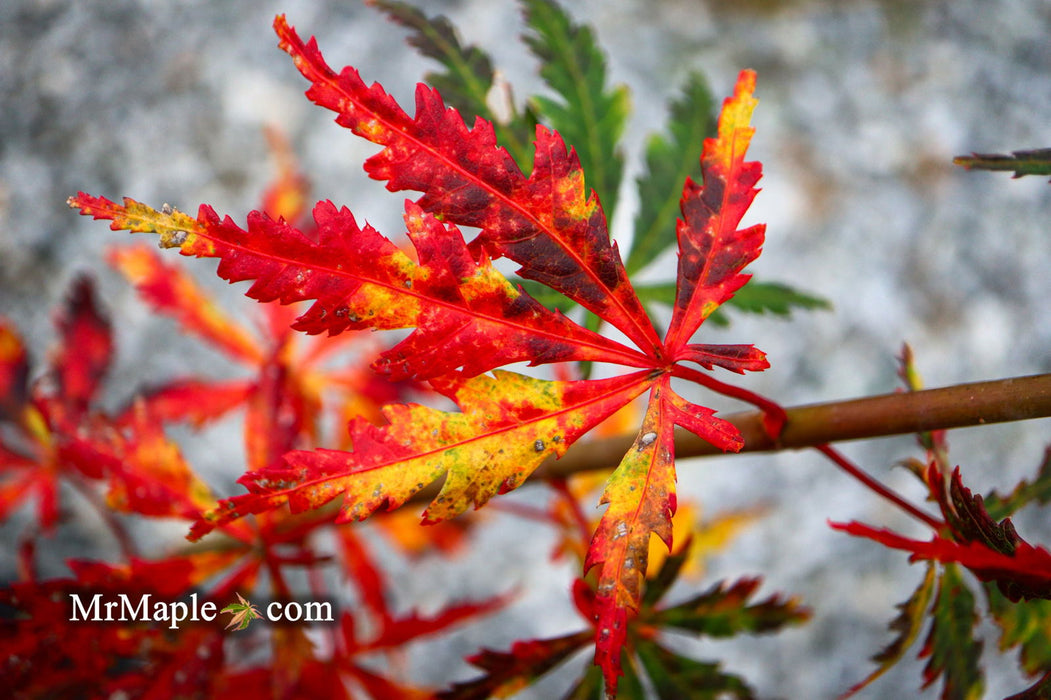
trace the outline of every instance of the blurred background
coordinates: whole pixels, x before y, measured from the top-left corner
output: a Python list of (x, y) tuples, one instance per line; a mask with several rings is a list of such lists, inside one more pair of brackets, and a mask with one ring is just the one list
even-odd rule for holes
[[(907, 340), (929, 387), (1051, 371), (1051, 242), (1048, 238), (1051, 186), (1041, 179), (965, 171), (950, 164), (953, 155), (1051, 146), (1051, 5), (1041, 0), (696, 0), (565, 2), (572, 16), (593, 26), (608, 58), (612, 81), (632, 88), (633, 112), (627, 143), (629, 185), (639, 171), (644, 137), (663, 126), (665, 106), (691, 69), (704, 71), (717, 98), (728, 94), (741, 67), (759, 71), (752, 157), (763, 162), (764, 178), (748, 222), (767, 222), (767, 245), (752, 271), (763, 280), (785, 282), (830, 300), (834, 310), (797, 313), (791, 320), (737, 315), (730, 328), (706, 330), (704, 342), (752, 342), (768, 353), (773, 368), (741, 383), (788, 406), (888, 392), (898, 387), (896, 357)], [(222, 374), (223, 360), (148, 311), (103, 260), (104, 250), (128, 238), (67, 209), (65, 199), (78, 191), (195, 211), (204, 202), (242, 223), (276, 172), (264, 132), (271, 125), (287, 135), (317, 199), (332, 199), (392, 237), (401, 230), (402, 199), (364, 176), (360, 163), (377, 148), (344, 131), (302, 95), (306, 85), (277, 43), (269, 24), (282, 11), (303, 36), (316, 35), (329, 64), (357, 66), (367, 82), (378, 80), (408, 109), (416, 81), (435, 66), (404, 44), (405, 31), (358, 2), (223, 0), (7, 0), (0, 12), (0, 312), (20, 327), (39, 368), (53, 338), (52, 313), (76, 274), (90, 273), (117, 328), (118, 355), (108, 401), (123, 401), (129, 387), (193, 370)], [(768, 513), (711, 563), (706, 579), (764, 574), (764, 591), (797, 594), (817, 610), (812, 624), (774, 637), (703, 645), (704, 658), (718, 658), (754, 683), (764, 697), (833, 697), (869, 672), (867, 658), (891, 641), (885, 627), (923, 573), (900, 556), (829, 530), (827, 520), (858, 520), (924, 534), (812, 452), (680, 461), (681, 483), (707, 513), (765, 504)], [(526, 594), (503, 626), (471, 628), (453, 645), (431, 647), (412, 658), (421, 681), (472, 675), (457, 659), (482, 645), (503, 649), (515, 638), (552, 634), (579, 626), (564, 594), (573, 571), (544, 569), (551, 542), (511, 519), (506, 527), (487, 535), (454, 571), (403, 571), (404, 595), (427, 601), (447, 590), (487, 590), (485, 581), (513, 579)], [(1049, 437), (1047, 421), (955, 431), (949, 438), (953, 458), (974, 490), (1006, 489), (1035, 470)], [(531, 57), (517, 38), (523, 27), (514, 1), (416, 2), (453, 20), (465, 41), (486, 49), (519, 98), (543, 89)], [(917, 481), (894, 463), (921, 454), (908, 437), (843, 446), (856, 462), (917, 501), (923, 497)], [(227, 473), (220, 490), (234, 494), (230, 466), (239, 460), (236, 441), (219, 437), (189, 455), (204, 474)], [(995, 629), (985, 629), (990, 698), (1021, 690), (1013, 658), (997, 658)], [(920, 668), (911, 657), (860, 697), (919, 697)], [(191, 266), (231, 308), (250, 309), (205, 260)], [(1034, 542), (1051, 540), (1046, 515), (1021, 521), (1020, 534)], [(53, 540), (52, 561), (81, 552), (89, 533)], [(628, 186), (613, 233), (625, 230), (636, 198)], [(674, 259), (646, 276), (673, 278)], [(0, 550), (0, 565), (10, 573), (14, 552)], [(541, 687), (521, 697), (542, 697), (558, 691)]]

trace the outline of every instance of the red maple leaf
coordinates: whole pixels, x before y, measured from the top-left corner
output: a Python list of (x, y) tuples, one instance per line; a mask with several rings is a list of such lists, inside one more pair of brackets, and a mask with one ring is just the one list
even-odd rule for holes
[[(655, 533), (670, 545), (670, 518), (675, 509), (674, 426), (682, 426), (727, 451), (742, 447), (737, 429), (674, 392), (671, 378), (685, 379), (764, 407), (770, 431), (779, 431), (784, 413), (775, 405), (685, 364), (742, 372), (766, 369), (765, 355), (750, 345), (710, 345), (691, 342), (702, 323), (749, 279), (741, 270), (760, 254), (764, 226), (738, 227), (755, 194), (761, 166), (744, 160), (752, 134), (755, 75), (745, 70), (723, 109), (717, 137), (707, 140), (701, 158), (703, 184), (685, 182), (679, 226), (678, 291), (669, 329), (662, 341), (631, 285), (597, 197), (587, 192), (577, 156), (554, 130), (537, 126), (533, 167), (528, 177), (496, 142), (492, 125), (479, 117), (470, 128), (436, 91), (421, 84), (416, 93), (416, 114), (412, 118), (378, 85), (367, 86), (354, 69), (331, 70), (312, 39), (304, 43), (281, 16), (274, 23), (282, 46), (311, 85), (306, 95), (337, 114), (337, 122), (383, 147), (364, 167), (392, 191), (414, 190), (422, 196), (405, 204), (405, 221), (415, 260), (370, 226), (360, 226), (348, 210), (323, 201), (313, 207), (313, 224), (299, 228), (261, 212), (249, 213), (246, 230), (203, 205), (195, 218), (169, 208), (158, 211), (127, 198), (121, 204), (81, 193), (69, 201), (84, 214), (112, 221), (112, 229), (159, 233), (162, 247), (177, 247), (183, 255), (219, 258), (219, 275), (232, 282), (251, 280), (247, 295), (262, 302), (311, 302), (292, 327), (310, 334), (411, 328), (413, 333), (376, 359), (373, 368), (391, 377), (424, 380), (458, 405), (453, 412), (408, 403), (383, 408), (384, 426), (359, 418), (350, 424), (351, 451), (292, 450), (280, 462), (262, 461), (240, 480), (250, 492), (226, 500), (194, 525), (192, 539), (250, 513), (265, 513), (287, 503), (295, 513), (344, 497), (337, 520), (363, 519), (378, 510), (398, 507), (424, 487), (444, 477), (445, 485), (423, 515), (425, 522), (442, 521), (520, 485), (545, 458), (561, 456), (583, 434), (645, 391), (650, 403), (637, 440), (607, 484), (602, 501), (609, 504), (592, 541), (585, 567), (599, 569), (596, 634), (597, 654), (609, 694), (615, 694), (626, 619), (638, 610), (650, 536)], [(540, 282), (585, 307), (624, 335), (626, 343), (600, 335), (549, 309), (508, 281), (490, 262), (500, 256), (516, 262), (519, 276)], [(598, 361), (628, 370), (599, 380), (549, 381), (497, 369), (511, 362)], [(468, 242), (459, 227), (479, 230)]]
[(872, 539), (888, 547), (911, 552), (910, 561), (926, 560), (947, 563), (955, 562), (971, 570), (980, 580), (995, 583), (1005, 597), (1014, 602), (1032, 599), (1051, 599), (1051, 553), (1045, 547), (1033, 545), (1019, 537), (1009, 517), (997, 522), (987, 513), (982, 495), (974, 494), (963, 484), (959, 468), (954, 469), (948, 484), (936, 464), (932, 462), (926, 471), (925, 478), (933, 500), (940, 505), (948, 527), (945, 531), (935, 533), (929, 541), (911, 539), (888, 530), (875, 528), (859, 523), (833, 523), (832, 526), (853, 535)]

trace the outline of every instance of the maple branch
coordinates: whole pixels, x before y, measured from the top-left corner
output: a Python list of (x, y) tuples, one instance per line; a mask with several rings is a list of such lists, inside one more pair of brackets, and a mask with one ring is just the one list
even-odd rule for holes
[[(850, 400), (785, 408), (788, 421), (776, 442), (763, 428), (763, 411), (743, 412), (720, 416), (740, 429), (745, 442), (742, 452), (771, 451), (811, 447), (829, 443), (1045, 417), (1051, 416), (1051, 374), (1042, 374), (915, 391), (894, 393)], [(534, 477), (566, 476), (577, 472), (610, 468), (618, 463), (635, 439), (633, 434), (582, 443), (558, 460), (548, 460), (535, 472)], [(676, 456), (682, 458), (725, 454), (692, 433), (678, 431), (676, 438)]]

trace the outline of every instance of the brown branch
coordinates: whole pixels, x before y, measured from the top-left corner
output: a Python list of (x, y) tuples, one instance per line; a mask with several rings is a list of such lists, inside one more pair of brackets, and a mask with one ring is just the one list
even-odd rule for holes
[[(960, 385), (912, 392), (902, 392), (844, 401), (786, 408), (788, 419), (779, 440), (775, 442), (763, 431), (761, 411), (752, 411), (721, 416), (737, 426), (745, 440), (744, 452), (805, 448), (829, 443), (1045, 417), (1051, 416), (1051, 373)], [(563, 477), (577, 472), (610, 468), (617, 465), (634, 440), (634, 434), (579, 443), (559, 460), (548, 460), (535, 472), (534, 477)], [(676, 438), (676, 457), (681, 458), (725, 454), (691, 433), (679, 431)]]
[[(1047, 417), (1051, 417), (1051, 373), (916, 391), (895, 393), (851, 400), (786, 408), (788, 420), (777, 443), (763, 431), (761, 411), (749, 411), (720, 416), (738, 427), (745, 440), (744, 452), (771, 451), (812, 447), (844, 441)], [(578, 443), (559, 460), (547, 459), (529, 479), (560, 478), (579, 472), (614, 468), (636, 439), (633, 434)], [(676, 440), (676, 458), (684, 458), (726, 454), (691, 433), (678, 430)], [(436, 497), (441, 485), (440, 481), (415, 493), (410, 502), (427, 502)], [(338, 499), (322, 507), (334, 513), (338, 506)], [(186, 551), (194, 551), (200, 543), (187, 546)]]

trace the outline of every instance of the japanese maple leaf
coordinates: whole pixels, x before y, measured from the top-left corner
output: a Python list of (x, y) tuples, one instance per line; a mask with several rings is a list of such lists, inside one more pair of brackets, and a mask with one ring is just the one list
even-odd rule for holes
[(10, 432), (0, 439), (0, 519), (24, 500), (36, 494), (38, 505), (38, 521), (46, 531), (58, 520), (59, 479), (97, 479), (103, 476), (103, 465), (88, 460), (70, 459), (71, 440), (77, 440), (78, 429), (86, 421), (97, 390), (109, 366), (113, 345), (109, 321), (97, 306), (93, 284), (85, 277), (74, 283), (64, 307), (55, 318), (59, 339), (48, 367), (50, 387), (43, 382), (29, 383), (31, 364), (24, 344), (15, 327), (0, 318), (0, 421), (11, 422), (21, 437), (8, 443)]
[[(1051, 668), (1047, 650), (1046, 622), (1051, 614), (1051, 553), (1020, 538), (1008, 516), (1031, 501), (1046, 502), (1051, 462), (1046, 454), (1034, 482), (1023, 481), (1008, 495), (993, 493), (984, 498), (964, 485), (959, 467), (952, 469), (944, 430), (917, 434), (918, 443), (926, 450), (926, 464), (914, 459), (906, 463), (927, 487), (929, 499), (939, 506), (943, 520), (922, 518), (935, 531), (929, 540), (907, 537), (889, 530), (858, 523), (832, 523), (833, 527), (855, 536), (870, 538), (884, 546), (909, 552), (911, 562), (924, 561), (927, 570), (923, 580), (907, 599), (897, 606), (900, 612), (888, 626), (896, 637), (872, 659), (878, 666), (865, 678), (850, 688), (842, 697), (851, 697), (877, 679), (904, 657), (905, 653), (928, 627), (918, 658), (928, 659), (923, 671), (924, 688), (942, 680), (942, 697), (978, 697), (984, 690), (984, 676), (980, 663), (983, 643), (976, 633), (980, 618), (975, 595), (962, 573), (964, 567), (985, 584), (989, 613), (1001, 629), (1000, 651), (1020, 645), (1023, 670), (1033, 677)], [(922, 380), (915, 366), (911, 349), (904, 345), (899, 374), (910, 391), (922, 389)], [(1039, 697), (1045, 681), (1039, 680), (1031, 689), (1013, 697)]]
[(7, 443), (11, 432), (0, 438), (0, 518), (34, 494), (38, 501), (38, 520), (46, 532), (58, 519), (59, 482), (64, 480), (83, 489), (90, 488), (85, 480), (107, 480), (109, 485), (108, 504), (118, 510), (152, 515), (195, 518), (215, 504), (208, 488), (189, 468), (176, 445), (167, 438), (151, 415), (138, 406), (124, 420), (100, 413), (94, 405), (114, 351), (109, 321), (98, 307), (91, 282), (86, 277), (75, 281), (67, 302), (56, 320), (60, 340), (52, 353), (46, 379), (29, 383), (30, 363), (23, 344), (14, 328), (0, 320), (0, 421), (11, 421), (20, 437)]
[(350, 372), (326, 373), (319, 365), (344, 343), (311, 343), (315, 348), (300, 348), (287, 331), (288, 309), (274, 308), (264, 316), (265, 334), (274, 339), (268, 341), (223, 310), (182, 267), (164, 262), (155, 252), (141, 245), (110, 250), (109, 260), (135, 286), (145, 301), (159, 313), (172, 318), (188, 333), (197, 336), (229, 358), (251, 369), (251, 374), (243, 379), (210, 380), (198, 377), (174, 380), (149, 389), (137, 400), (155, 416), (164, 422), (182, 421), (201, 426), (243, 406), (246, 410), (244, 436), (249, 465), (258, 469), (273, 465), (285, 451), (317, 442), (322, 386), (338, 387)]
[[(979, 662), (983, 642), (975, 638), (974, 629), (978, 620), (974, 594), (964, 581), (960, 567), (966, 568), (985, 584), (991, 615), (1002, 628), (1001, 651), (1021, 644), (1024, 669), (1032, 676), (1047, 670), (1046, 643), (1043, 622), (1051, 611), (1051, 553), (1044, 547), (1030, 544), (1017, 534), (1009, 518), (998, 520), (991, 516), (981, 495), (974, 494), (963, 484), (958, 467), (947, 482), (942, 473), (946, 456), (944, 441), (940, 438), (930, 443), (934, 458), (922, 475), (929, 488), (931, 499), (940, 505), (946, 523), (928, 540), (909, 538), (891, 531), (858, 523), (833, 523), (833, 527), (855, 536), (869, 538), (887, 547), (910, 552), (910, 561), (927, 561), (927, 576), (910, 598), (899, 606), (901, 613), (890, 626), (899, 633), (896, 639), (873, 659), (880, 665), (862, 681), (853, 686), (844, 697), (849, 696), (871, 683), (901, 658), (917, 637), (926, 618), (930, 618), (929, 630), (919, 656), (929, 658), (923, 674), (925, 687), (942, 677), (945, 695), (980, 695), (984, 681)], [(1003, 512), (1008, 513), (1034, 496), (1025, 483), (1010, 496), (992, 498)], [(1036, 693), (1040, 680), (1029, 692)]]
[(858, 523), (833, 523), (833, 527), (857, 536), (870, 538), (888, 547), (912, 552), (910, 559), (958, 563), (969, 569), (981, 580), (995, 583), (1007, 600), (1051, 599), (1051, 553), (1045, 547), (1031, 544), (1019, 537), (1009, 517), (997, 522), (987, 513), (982, 495), (973, 494), (963, 484), (959, 469), (955, 469), (947, 485), (937, 466), (931, 463), (925, 477), (931, 491), (931, 496), (941, 507), (950, 531), (937, 533), (928, 541), (907, 538), (885, 529), (879, 529)]
[[(167, 263), (152, 249), (143, 245), (111, 248), (108, 261), (134, 284), (142, 299), (160, 314), (174, 320), (183, 332), (196, 337), (237, 363), (248, 368), (251, 374), (243, 379), (212, 380), (199, 376), (175, 380), (151, 387), (136, 400), (156, 419), (203, 425), (235, 409), (245, 408), (245, 443), (250, 469), (261, 469), (274, 464), (284, 452), (297, 447), (319, 444), (324, 411), (340, 408), (344, 419), (360, 414), (374, 420), (381, 404), (400, 399), (402, 388), (382, 380), (364, 366), (334, 366), (333, 358), (349, 351), (367, 355), (372, 345), (348, 334), (337, 338), (309, 338), (288, 332), (288, 325), (296, 314), (294, 308), (268, 305), (253, 329), (222, 308), (181, 265)], [(278, 130), (266, 130), (278, 171), (263, 196), (263, 208), (269, 215), (303, 223), (310, 183), (300, 172), (287, 140)]]
[(247, 628), (251, 621), (260, 618), (261, 616), (257, 608), (246, 600), (240, 593), (237, 593), (238, 602), (229, 604), (220, 611), (232, 615), (230, 622), (227, 624), (226, 629), (236, 628), (238, 630), (243, 630)]
[[(656, 688), (658, 697), (752, 698), (755, 694), (742, 678), (722, 671), (717, 663), (698, 661), (666, 647), (667, 633), (723, 638), (744, 634), (765, 634), (805, 622), (812, 613), (797, 600), (774, 595), (757, 602), (752, 600), (761, 582), (757, 579), (743, 579), (733, 582), (721, 582), (681, 603), (667, 604), (662, 600), (679, 577), (689, 554), (684, 551), (666, 557), (641, 602), (639, 613), (626, 630), (630, 642), (628, 646), (642, 664), (629, 664), (625, 680), (627, 697), (645, 697), (643, 676)], [(484, 672), (480, 677), (456, 684), (437, 696), (443, 700), (480, 700), (493, 697), (507, 697), (549, 671), (580, 650), (598, 641), (590, 629), (553, 638), (516, 641), (506, 653), (485, 649), (467, 660)], [(584, 580), (578, 579), (573, 586), (573, 598), (579, 612), (590, 622), (601, 616), (599, 598)], [(587, 672), (564, 697), (597, 697), (602, 682), (601, 674)]]
[[(615, 695), (626, 620), (638, 609), (651, 534), (671, 543), (670, 518), (675, 509), (674, 428), (680, 425), (725, 450), (739, 450), (743, 443), (737, 429), (675, 393), (670, 382), (674, 376), (763, 406), (771, 432), (779, 430), (784, 413), (775, 405), (685, 364), (742, 372), (766, 369), (765, 355), (750, 345), (710, 345), (691, 342), (702, 323), (749, 279), (741, 270), (761, 252), (764, 226), (738, 227), (756, 192), (761, 166), (744, 160), (752, 134), (755, 74), (744, 70), (720, 117), (717, 137), (707, 140), (700, 160), (704, 183), (685, 182), (678, 226), (678, 291), (668, 331), (662, 340), (631, 285), (597, 197), (588, 193), (577, 155), (553, 129), (537, 126), (532, 172), (527, 176), (496, 141), (492, 124), (478, 117), (470, 128), (434, 89), (419, 85), (412, 118), (378, 85), (367, 86), (352, 67), (333, 72), (312, 40), (304, 43), (281, 16), (274, 23), (281, 44), (311, 85), (306, 95), (337, 114), (337, 122), (384, 148), (365, 162), (365, 170), (392, 191), (415, 190), (423, 195), (405, 203), (405, 228), (415, 251), (415, 260), (370, 226), (360, 226), (350, 211), (323, 200), (312, 209), (313, 226), (301, 229), (260, 212), (250, 213), (246, 230), (202, 204), (196, 217), (168, 208), (158, 211), (126, 197), (122, 204), (81, 193), (69, 201), (84, 214), (111, 220), (113, 229), (159, 233), (162, 247), (177, 247), (183, 255), (219, 258), (218, 273), (229, 282), (251, 280), (247, 295), (262, 302), (312, 302), (292, 327), (310, 334), (410, 328), (414, 330), (372, 364), (390, 378), (426, 380), (458, 406), (451, 412), (414, 404), (391, 404), (382, 410), (386, 425), (356, 419), (348, 426), (353, 451), (291, 451), (281, 464), (251, 471), (240, 480), (250, 492), (227, 500), (195, 524), (191, 539), (250, 513), (265, 513), (287, 503), (295, 513), (344, 497), (337, 521), (363, 519), (381, 508), (397, 508), (426, 486), (445, 477), (443, 488), (424, 513), (424, 522), (442, 521), (520, 485), (545, 459), (560, 456), (582, 435), (643, 393), (651, 394), (641, 431), (602, 495), (608, 507), (593, 538), (585, 566), (599, 569), (596, 638), (608, 694)], [(519, 264), (518, 276), (542, 283), (587, 309), (624, 335), (625, 343), (588, 330), (511, 284), (490, 262), (500, 256)], [(549, 381), (497, 369), (517, 361), (534, 365), (571, 361), (598, 362), (627, 368), (627, 372), (589, 381)], [(478, 229), (468, 242), (460, 227)]]

